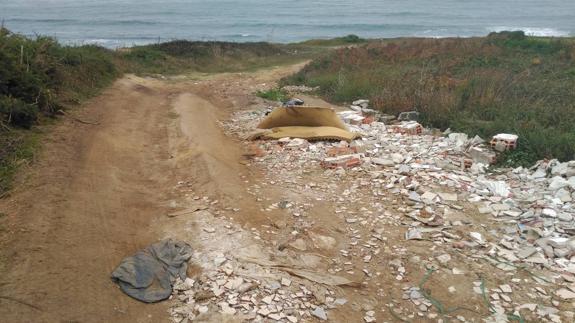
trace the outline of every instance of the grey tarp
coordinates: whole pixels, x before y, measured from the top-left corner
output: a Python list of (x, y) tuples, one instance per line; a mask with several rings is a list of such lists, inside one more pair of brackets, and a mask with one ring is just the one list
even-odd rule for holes
[(186, 277), (187, 261), (192, 257), (192, 251), (191, 246), (184, 242), (168, 239), (153, 244), (138, 252), (134, 255), (123, 259), (121, 263), (112, 273), (112, 279), (118, 283), (123, 292), (136, 299), (148, 303), (157, 302), (166, 299), (171, 295), (173, 282), (179, 276), (183, 281)]

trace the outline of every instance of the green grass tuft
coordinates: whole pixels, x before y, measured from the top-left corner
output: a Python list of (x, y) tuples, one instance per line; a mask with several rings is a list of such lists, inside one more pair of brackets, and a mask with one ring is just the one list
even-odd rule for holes
[(280, 88), (274, 88), (264, 91), (258, 91), (256, 92), (256, 96), (269, 100), (282, 102), (288, 99), (288, 93)]

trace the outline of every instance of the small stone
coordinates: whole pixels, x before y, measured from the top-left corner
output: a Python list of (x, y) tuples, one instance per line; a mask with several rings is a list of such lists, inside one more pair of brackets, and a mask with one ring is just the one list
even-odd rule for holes
[(512, 293), (512, 289), (511, 288), (509, 285), (505, 284), (506, 285), (500, 285), (499, 288), (503, 293)]
[(410, 191), (408, 196), (411, 201), (417, 202), (421, 202), (421, 198), (419, 194), (418, 193), (414, 191)]
[(307, 246), (305, 241), (303, 239), (299, 238), (289, 244), (292, 247), (296, 249), (301, 251), (305, 251), (307, 250)]
[(338, 305), (339, 306), (343, 305), (347, 303), (347, 299), (341, 298), (339, 298), (334, 301), (334, 305)]
[(321, 320), (327, 320), (327, 315), (325, 311), (322, 307), (318, 306), (311, 312), (312, 315), (320, 319)]
[(207, 227), (203, 228), (204, 231), (208, 233), (214, 233), (216, 231), (215, 228), (211, 227)]
[(263, 302), (269, 305), (273, 304), (273, 300), (274, 296), (273, 295), (269, 295), (267, 296), (263, 298), (262, 297), (262, 302)]
[(452, 271), (453, 274), (456, 275), (462, 275), (466, 273), (464, 271), (457, 268), (453, 268)]
[(444, 201), (448, 201), (453, 202), (458, 201), (458, 197), (456, 193), (450, 193), (441, 192), (437, 193), (442, 200)]
[(427, 204), (434, 204), (436, 203), (435, 199), (436, 199), (438, 195), (434, 193), (430, 192), (426, 192), (420, 197), (423, 202)]
[(537, 252), (537, 248), (533, 247), (526, 247), (522, 249), (517, 253), (517, 257), (522, 258), (520, 259), (525, 259)]
[(527, 309), (532, 312), (537, 308), (537, 304), (528, 303), (519, 306), (515, 308), (516, 310)]
[(559, 297), (564, 300), (568, 300), (575, 299), (575, 292), (565, 288), (564, 288), (557, 290), (555, 294)]
[(267, 317), (271, 312), (270, 310), (265, 307), (261, 308), (257, 311), (257, 314), (259, 314), (265, 317)]
[(446, 264), (451, 260), (451, 256), (448, 254), (444, 254), (437, 257), (435, 258), (442, 264)]
[(546, 208), (542, 210), (542, 216), (546, 217), (555, 218), (557, 217), (557, 212), (555, 210), (547, 208)]
[(233, 315), (236, 313), (236, 309), (233, 308), (229, 306), (229, 304), (225, 302), (220, 302), (222, 303), (219, 303), (221, 309), (221, 313), (228, 315)]
[(469, 234), (477, 243), (481, 244), (485, 244), (486, 242), (481, 234), (482, 233), (474, 232), (470, 232)]
[(288, 286), (288, 288), (291, 284), (293, 282), (289, 279), (282, 277), (281, 282), (281, 284), (284, 286)]
[(286, 319), (290, 322), (293, 323), (297, 323), (298, 321), (297, 317), (289, 315), (287, 317), (286, 315)]
[(282, 319), (282, 316), (280, 314), (274, 313), (269, 315), (268, 314), (268, 318), (278, 321)]

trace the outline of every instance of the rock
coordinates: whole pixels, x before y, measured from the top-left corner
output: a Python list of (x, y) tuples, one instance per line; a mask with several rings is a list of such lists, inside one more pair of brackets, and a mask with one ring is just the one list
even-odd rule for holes
[(415, 111), (410, 111), (406, 112), (402, 112), (397, 116), (398, 121), (418, 121), (420, 115), (419, 112)]
[(510, 206), (506, 204), (493, 204), (490, 206), (492, 210), (497, 211), (505, 211), (510, 209)]
[(322, 307), (318, 306), (311, 312), (312, 315), (320, 319), (321, 320), (328, 320), (327, 315), (325, 311)]
[(282, 285), (285, 286), (289, 287), (291, 285), (292, 281), (289, 279), (282, 277), (281, 282)]
[(437, 194), (430, 192), (425, 192), (422, 196), (421, 194), (421, 199), (424, 203), (429, 204), (434, 204), (436, 203), (435, 199), (439, 196)]
[(543, 178), (547, 176), (547, 173), (545, 169), (543, 168), (539, 168), (529, 177), (532, 179), (538, 179)]
[(563, 202), (570, 202), (573, 200), (570, 192), (565, 189), (566, 188), (561, 188), (555, 193), (555, 197), (559, 199)]
[(408, 165), (402, 164), (396, 169), (398, 169), (398, 173), (402, 175), (409, 175), (411, 171), (411, 169)]
[(246, 282), (238, 286), (237, 290), (240, 294), (255, 289), (257, 286), (257, 284), (250, 282)]
[(537, 248), (533, 247), (527, 247), (522, 249), (517, 253), (517, 257), (524, 259), (529, 257), (535, 253), (537, 252)]
[(352, 104), (356, 106), (361, 106), (365, 108), (367, 108), (368, 104), (369, 104), (369, 100), (365, 99), (359, 99), (352, 102)]
[(451, 202), (458, 201), (458, 197), (456, 193), (452, 193), (438, 192), (439, 197), (444, 201), (449, 201)]
[(532, 312), (537, 308), (537, 304), (529, 303), (525, 304), (523, 304), (515, 308), (515, 310), (518, 310), (527, 309)]
[(452, 273), (455, 275), (462, 275), (466, 273), (464, 271), (457, 268), (452, 268)]
[(499, 288), (503, 293), (512, 293), (512, 290), (510, 286), (506, 284), (502, 285), (500, 285)]
[(480, 244), (485, 244), (486, 242), (481, 234), (477, 232), (470, 232), (469, 234), (473, 240)]
[(421, 202), (421, 198), (419, 194), (418, 193), (414, 191), (410, 191), (409, 194), (409, 199), (412, 201), (417, 202)]
[(508, 197), (510, 194), (510, 189), (507, 183), (503, 181), (492, 181), (483, 179), (482, 181), (481, 179), (477, 181), (479, 182), (479, 183), (484, 185), (493, 195), (503, 197)]
[(274, 295), (269, 295), (267, 296), (263, 298), (262, 297), (262, 302), (269, 305), (273, 304)]
[(564, 300), (570, 300), (575, 299), (575, 292), (565, 288), (563, 288), (558, 290), (557, 290), (555, 294), (559, 297)]
[(571, 250), (570, 250), (566, 248), (555, 248), (554, 250), (553, 248), (554, 255), (558, 258), (564, 258), (568, 257), (571, 253)]
[(408, 230), (405, 235), (406, 240), (419, 240), (423, 239), (422, 234), (420, 230), (416, 228), (412, 228)]
[(403, 155), (396, 153), (392, 154), (390, 155), (392, 156), (390, 156), (394, 163), (398, 164), (402, 163), (405, 159)]
[(297, 317), (289, 315), (287, 315), (286, 318), (290, 323), (297, 323), (298, 321)]
[(478, 147), (474, 147), (470, 148), (469, 153), (474, 163), (477, 163), (485, 165), (489, 165), (495, 163), (496, 159), (496, 155), (494, 152)]
[(573, 216), (567, 213), (559, 213), (557, 217), (560, 221), (567, 222), (571, 222), (573, 220)]
[(229, 306), (229, 304), (225, 302), (220, 302), (222, 303), (219, 303), (221, 309), (221, 313), (227, 315), (233, 315), (236, 313), (236, 309), (233, 308)]
[(557, 216), (557, 212), (555, 210), (547, 208), (546, 208), (542, 210), (542, 216), (552, 218), (556, 218)]
[(292, 138), (286, 145), (286, 147), (293, 148), (297, 148), (306, 146), (310, 143), (307, 140), (299, 138)]
[(448, 254), (444, 254), (437, 257), (436, 258), (440, 263), (445, 265), (446, 264), (451, 260), (451, 256)]
[(292, 247), (296, 249), (301, 251), (305, 251), (307, 250), (307, 246), (305, 241), (303, 239), (299, 238), (288, 244)]
[(372, 158), (371, 161), (374, 164), (382, 166), (393, 166), (395, 165), (394, 161), (390, 159), (376, 158)]
[(559, 176), (556, 176), (552, 178), (549, 185), (549, 189), (553, 191), (555, 191), (565, 187), (569, 186), (569, 182), (565, 179), (564, 178)]
[(332, 238), (334, 237), (326, 236), (310, 232), (309, 235), (314, 244), (316, 248), (326, 250), (330, 250), (336, 247), (337, 243), (336, 239)]

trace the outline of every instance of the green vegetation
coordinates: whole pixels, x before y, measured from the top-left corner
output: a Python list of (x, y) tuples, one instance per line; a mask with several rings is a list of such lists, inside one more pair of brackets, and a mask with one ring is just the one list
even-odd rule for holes
[(9, 189), (14, 175), (17, 169), (20, 165), (32, 160), (37, 149), (39, 134), (34, 131), (14, 130), (8, 133), (0, 133), (0, 198)]
[(170, 42), (134, 47), (120, 51), (119, 56), (125, 61), (130, 72), (143, 73), (180, 74), (187, 71), (192, 71), (208, 73), (227, 72), (247, 71), (265, 67), (292, 63), (313, 57), (319, 51), (311, 47), (262, 43), (201, 42), (191, 41), (172, 41)]
[(0, 33), (0, 121), (4, 129), (9, 126), (25, 128), (29, 128), (43, 116), (52, 116), (66, 104), (77, 102), (96, 93), (100, 89), (109, 84), (120, 74), (112, 60), (112, 52), (95, 46), (67, 47), (59, 45), (53, 38), (39, 37), (33, 40), (14, 34), (2, 29)]
[(280, 88), (275, 88), (265, 91), (258, 91), (256, 92), (256, 96), (269, 100), (274, 101), (278, 101), (282, 102), (288, 99), (288, 93)]
[(328, 100), (339, 103), (348, 102), (360, 98), (371, 99), (372, 106), (384, 112), (395, 114), (403, 111), (416, 110), (422, 114), (422, 120), (425, 124), (444, 129), (449, 127), (453, 130), (480, 135), (487, 138), (495, 134), (505, 132), (518, 134), (520, 138), (520, 150), (507, 154), (507, 162), (515, 164), (528, 164), (537, 159), (554, 157), (563, 160), (575, 159), (575, 42), (571, 39), (558, 39), (527, 37), (521, 32), (492, 33), (486, 38), (458, 39), (402, 39), (371, 42), (365, 45), (338, 49), (316, 59), (300, 72), (283, 80), (281, 84), (319, 86), (321, 95)]
[(111, 83), (120, 73), (113, 60), (113, 52), (94, 46), (68, 47), (59, 45), (55, 40), (45, 37), (39, 37), (33, 40), (10, 32), (5, 29), (0, 29), (0, 197), (9, 187), (17, 166), (32, 159), (38, 143), (38, 133), (33, 130), (26, 130), (37, 124), (43, 119), (53, 117), (57, 111), (96, 94), (101, 89)]

